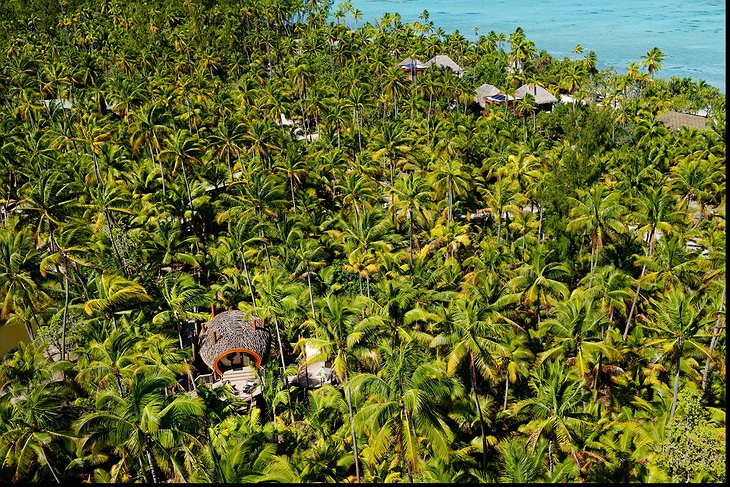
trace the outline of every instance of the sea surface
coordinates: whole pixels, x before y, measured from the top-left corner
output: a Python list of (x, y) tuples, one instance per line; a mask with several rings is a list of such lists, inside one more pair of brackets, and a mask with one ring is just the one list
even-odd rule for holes
[[(387, 12), (400, 14), (402, 22), (407, 23), (417, 20), (423, 11), (427, 10), (431, 21), (447, 33), (458, 30), (466, 39), (476, 40), (475, 27), (480, 35), (487, 35), (489, 31), (504, 32), (507, 37), (519, 26), (523, 29), (527, 38), (533, 41), (538, 51), (545, 50), (555, 57), (577, 59), (593, 49), (597, 55), (599, 69), (612, 67), (619, 73), (625, 73), (628, 64), (642, 61), (641, 56), (655, 46), (667, 55), (656, 76), (668, 79), (672, 76), (689, 77), (696, 81), (702, 80), (726, 93), (726, 11), (725, 0), (499, 0), (351, 0), (353, 7), (362, 11), (362, 19), (357, 23), (369, 22), (374, 25)], [(578, 43), (584, 48), (580, 57), (572, 51)], [(339, 0), (335, 0), (331, 12), (337, 8)]]

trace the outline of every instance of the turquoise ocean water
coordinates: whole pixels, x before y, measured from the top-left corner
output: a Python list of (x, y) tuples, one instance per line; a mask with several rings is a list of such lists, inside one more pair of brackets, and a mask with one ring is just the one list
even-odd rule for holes
[[(584, 54), (591, 50), (596, 51), (599, 68), (613, 67), (618, 73), (624, 73), (631, 62), (641, 62), (641, 56), (654, 46), (660, 49), (667, 55), (657, 77), (690, 77), (695, 81), (703, 80), (726, 94), (726, 30), (725, 23), (726, 13), (725, 0), (551, 0), (352, 0), (352, 5), (362, 12), (362, 22), (376, 23), (385, 12), (400, 13), (403, 23), (415, 21), (424, 10), (428, 10), (432, 22), (449, 34), (456, 29), (469, 40), (476, 40), (474, 28), (478, 27), (478, 33), (485, 35), (491, 30), (509, 35), (519, 26), (524, 30), (526, 37), (534, 42), (538, 51), (545, 50), (555, 57), (578, 58), (573, 50), (577, 43), (582, 45)], [(339, 0), (334, 0), (333, 12)]]

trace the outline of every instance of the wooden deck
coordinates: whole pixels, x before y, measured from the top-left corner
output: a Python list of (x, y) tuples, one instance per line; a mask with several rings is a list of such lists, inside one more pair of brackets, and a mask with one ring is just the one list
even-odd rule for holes
[(242, 399), (249, 401), (262, 393), (262, 388), (259, 377), (253, 369), (249, 368), (231, 370), (224, 372), (220, 380), (213, 383), (211, 387), (220, 387), (226, 384), (230, 385), (235, 395)]

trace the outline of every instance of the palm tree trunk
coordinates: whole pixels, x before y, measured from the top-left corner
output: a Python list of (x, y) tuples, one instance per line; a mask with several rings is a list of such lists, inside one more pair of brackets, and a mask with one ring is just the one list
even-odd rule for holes
[(497, 242), (497, 246), (499, 246), (501, 241), (501, 225), (502, 209), (500, 206), (499, 210), (498, 219), (498, 227)]
[(255, 308), (256, 306), (256, 301), (251, 281), (246, 262), (244, 250), (240, 249), (243, 264), (244, 268), (244, 272), (247, 283), (250, 293), (252, 299), (252, 303)]
[(505, 372), (505, 390), (503, 404), (503, 411), (507, 411), (508, 392), (509, 388), (509, 372), (507, 369)]
[(676, 367), (676, 371), (673, 389), (673, 399), (672, 406), (670, 412), (670, 420), (673, 419), (676, 409), (677, 404), (678, 392), (680, 373), (681, 357), (683, 346), (681, 339), (680, 340), (679, 349), (677, 353), (678, 355)]
[(486, 469), (487, 459), (486, 460), (487, 451), (487, 447), (483, 416), (476, 389), (476, 375), (473, 351), (470, 351), (470, 369), (471, 383), (475, 404), (478, 412), (480, 424), (480, 432), (483, 450), (482, 459), (482, 469)]
[(351, 396), (351, 392), (348, 377), (346, 371), (344, 379), (345, 381), (346, 396), (348, 407), (348, 411), (350, 422), (350, 430), (351, 430), (353, 450), (355, 462), (356, 480), (357, 484), (361, 482), (360, 473), (360, 462), (354, 426), (354, 419)]
[(284, 359), (284, 352), (279, 329), (278, 319), (276, 315), (274, 315), (274, 320), (277, 339), (281, 361), (282, 369), (282, 377), (287, 391), (288, 397), (288, 407), (289, 409), (291, 422), (294, 423), (294, 415), (292, 407), (291, 393), (289, 384), (288, 379), (286, 375), (286, 365)]
[(297, 211), (296, 206), (294, 188), (293, 180), (293, 176), (290, 175), (289, 179), (290, 185), (291, 198), (292, 198), (293, 211), (295, 212)]
[(409, 259), (411, 277), (413, 274), (413, 236), (412, 213), (410, 207), (409, 210), (409, 215), (408, 213), (409, 219)]
[(313, 301), (313, 296), (311, 280), (310, 276), (311, 272), (308, 266), (307, 267), (307, 277), (308, 287), (309, 297), (312, 315), (313, 320), (316, 320), (316, 316), (315, 309)]
[(713, 330), (713, 335), (711, 340), (702, 380), (702, 388), (703, 394), (706, 389), (707, 381), (709, 375), (711, 364), (711, 357), (715, 347), (719, 341), (720, 327), (722, 316), (722, 310), (726, 293), (726, 287), (723, 287), (720, 306), (718, 311), (718, 315)]
[(549, 471), (549, 476), (552, 477), (553, 471), (553, 463), (554, 463), (552, 451), (553, 450), (552, 446), (553, 442), (551, 438), (549, 441), (548, 448)]
[(447, 178), (448, 194), (448, 223), (451, 223), (452, 217), (453, 195), (452, 181), (452, 177), (450, 174)]
[(67, 315), (69, 299), (69, 281), (67, 276), (65, 275), (64, 283), (65, 285), (65, 298), (63, 314), (62, 319), (62, 326), (61, 349), (61, 360), (65, 360), (66, 344), (66, 335)]
[(187, 196), (188, 196), (189, 205), (191, 210), (191, 224), (193, 228), (193, 232), (195, 232), (194, 226), (194, 210), (192, 202), (192, 198), (189, 183), (186, 172), (184, 160), (181, 160), (181, 167), (185, 184)]
[[(165, 197), (166, 193), (166, 191), (164, 171), (163, 165), (161, 160), (158, 161), (161, 173), (162, 190), (163, 198)], [(153, 165), (154, 165), (155, 161), (154, 154), (150, 141), (148, 139), (148, 150), (149, 150)]]
[[(637, 282), (637, 287), (630, 311), (628, 316), (622, 338), (625, 341), (627, 337), (631, 320), (635, 311), (639, 295), (641, 288), (641, 284)], [(652, 228), (650, 235), (650, 244), (645, 255), (648, 259), (651, 256), (653, 249), (654, 232), (656, 231)], [(644, 263), (641, 273), (639, 277), (639, 281), (644, 275), (646, 270), (646, 263)]]
[(155, 466), (154, 467), (154, 462), (148, 445), (146, 445), (144, 449), (150, 470), (153, 482), (154, 484), (159, 483)]

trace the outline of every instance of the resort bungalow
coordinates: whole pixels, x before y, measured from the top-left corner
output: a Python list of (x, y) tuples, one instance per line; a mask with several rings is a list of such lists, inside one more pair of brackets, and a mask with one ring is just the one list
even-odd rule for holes
[(406, 58), (398, 64), (401, 68), (408, 71), (409, 79), (414, 80), (420, 74), (428, 67), (426, 64), (415, 58), (410, 57)]
[(464, 72), (463, 68), (462, 68), (447, 55), (437, 55), (432, 58), (425, 63), (424, 62), (425, 66), (430, 67), (435, 66), (439, 68), (443, 71), (445, 69), (449, 69), (455, 73), (458, 77), (462, 77)]
[(475, 101), (484, 109), (488, 104), (499, 103), (508, 103), (514, 100), (512, 96), (501, 93), (498, 88), (490, 84), (485, 83), (476, 88), (475, 93)]
[(524, 84), (515, 90), (515, 100), (521, 100), (529, 93), (534, 97), (535, 103), (539, 109), (545, 109), (550, 110), (558, 101), (558, 99), (541, 86), (536, 84)]
[(671, 131), (679, 131), (682, 127), (700, 130), (707, 129), (708, 121), (707, 117), (699, 115), (684, 113), (671, 110), (657, 117), (657, 120), (665, 124)]
[(198, 347), (200, 358), (213, 372), (202, 377), (213, 387), (229, 385), (235, 395), (249, 401), (261, 394), (261, 382), (259, 370), (268, 358), (270, 350), (271, 334), (261, 318), (254, 317), (246, 318), (241, 311), (235, 310), (221, 313), (202, 325), (198, 337)]

